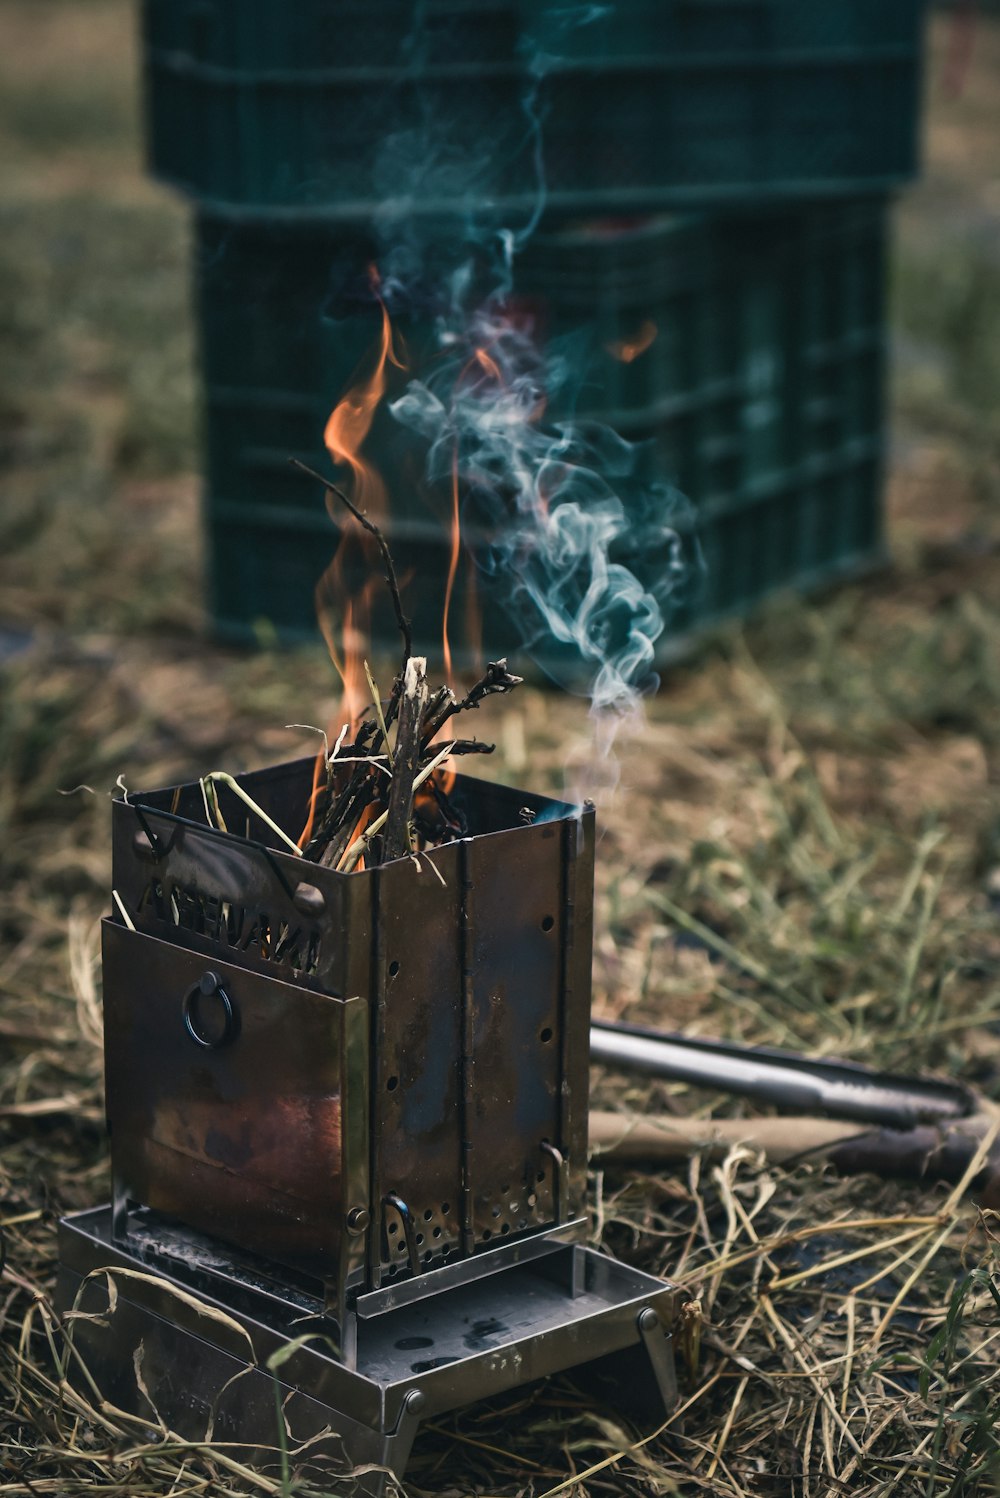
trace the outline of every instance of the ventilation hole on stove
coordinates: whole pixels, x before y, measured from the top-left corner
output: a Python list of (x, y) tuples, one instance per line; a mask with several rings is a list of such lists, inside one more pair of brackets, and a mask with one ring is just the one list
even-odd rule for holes
[(542, 1183), (545, 1181), (546, 1177), (544, 1172), (538, 1172), (536, 1176), (536, 1180), (538, 1183)]
[(509, 1209), (512, 1214), (516, 1214), (519, 1209), (519, 1203), (516, 1201), (511, 1201), (509, 1204)]
[(391, 978), (393, 978), (399, 973), (400, 965), (398, 961), (393, 961), (389, 964), (388, 973)]
[(429, 1208), (425, 1210), (423, 1215), (425, 1221), (430, 1221), (433, 1216), (433, 1209)]
[(395, 1347), (400, 1350), (416, 1350), (428, 1348), (434, 1345), (434, 1339), (427, 1336), (414, 1335), (401, 1338), (395, 1343)]
[(554, 917), (550, 915), (546, 915), (542, 920), (541, 925), (541, 929), (546, 932), (548, 932), (552, 930), (555, 924)]
[(418, 1245), (424, 1243), (424, 1235), (421, 1233), (417, 1233), (415, 1241)]
[(553, 1031), (551, 1027), (547, 1026), (540, 1031), (539, 1038), (542, 1043), (545, 1044), (551, 1041), (553, 1037)]
[(488, 1227), (482, 1231), (481, 1236), (482, 1241), (489, 1241), (492, 1237), (492, 1232)]
[(436, 1239), (440, 1238), (442, 1234), (442, 1230), (440, 1226), (435, 1226), (433, 1230), (432, 1236)]
[(398, 1086), (399, 1080), (398, 1076), (393, 1075), (388, 1078), (386, 1086), (387, 1091), (393, 1092)]
[(392, 1235), (396, 1234), (398, 1230), (398, 1224), (395, 1222), (391, 1222), (388, 1227), (388, 1233)]
[(511, 1231), (509, 1222), (504, 1222), (501, 1226), (501, 1234), (506, 1235)]
[(527, 1198), (527, 1206), (533, 1208), (536, 1206), (537, 1200), (537, 1195), (532, 1191)]
[(442, 1215), (447, 1215), (450, 1211), (450, 1203), (444, 1202), (441, 1206), (441, 1211)]
[(528, 1226), (526, 1219), (522, 1218), (518, 1222), (519, 1229), (524, 1229)]
[(429, 1266), (433, 1261), (435, 1256), (432, 1250), (428, 1250), (423, 1257), (423, 1262), (425, 1266)]
[(501, 1213), (501, 1208), (498, 1206), (494, 1206), (491, 1210), (491, 1216), (496, 1219), (500, 1217)]

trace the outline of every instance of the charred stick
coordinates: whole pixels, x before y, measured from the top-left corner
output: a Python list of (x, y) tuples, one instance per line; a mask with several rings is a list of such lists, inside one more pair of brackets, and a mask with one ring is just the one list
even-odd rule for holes
[(344, 853), (357, 835), (359, 822), (367, 810), (378, 797), (381, 788), (369, 773), (341, 800), (335, 823), (327, 836), (326, 844), (317, 853), (317, 861), (326, 867), (337, 867)]
[[(339, 867), (341, 872), (352, 872), (377, 833), (381, 832), (385, 825), (389, 812), (383, 812), (362, 832), (358, 835), (348, 849)], [(413, 778), (412, 788), (414, 792), (431, 777), (434, 771), (447, 756), (447, 750), (441, 752)]]
[(427, 726), (428, 737), (432, 737), (448, 719), (459, 712), (478, 708), (484, 697), (510, 692), (523, 682), (523, 678), (514, 675), (508, 671), (506, 658), (495, 662), (490, 662), (482, 678), (470, 689), (465, 698), (459, 700), (449, 691), (450, 700), (444, 700), (433, 719), (429, 715)]
[(457, 710), (457, 699), (450, 686), (443, 686), (430, 697), (424, 720), (424, 736), (426, 742), (430, 742), (451, 714)]
[[(381, 767), (389, 762), (382, 751), (384, 741), (380, 725), (368, 719), (361, 723), (354, 743), (345, 746), (327, 761), (328, 776), (323, 817), (317, 820), (316, 830), (303, 852), (311, 861), (320, 862), (330, 840), (349, 818), (352, 810), (357, 809), (350, 827), (352, 831), (362, 808), (379, 790), (373, 786), (360, 805), (357, 800), (358, 793), (372, 777), (371, 767), (374, 761)], [(333, 788), (338, 766), (353, 766), (347, 781), (339, 793)], [(383, 769), (376, 771), (378, 778), (384, 778)]]
[(370, 771), (362, 766), (351, 778), (342, 792), (338, 795), (331, 790), (331, 800), (322, 823), (307, 846), (305, 855), (315, 861), (326, 863), (329, 842), (343, 829), (352, 830), (365, 806), (377, 794), (378, 788)]
[(421, 729), (429, 694), (426, 673), (426, 660), (422, 657), (410, 657), (405, 666), (400, 698), (393, 773), (389, 795), (382, 854), (387, 862), (410, 851), (408, 827), (413, 807), (413, 781), (420, 767), (422, 744)]
[(353, 516), (374, 539), (380, 551), (385, 572), (385, 578), (391, 595), (397, 623), (403, 642), (403, 662), (401, 673), (412, 653), (412, 634), (410, 622), (403, 610), (397, 576), (388, 545), (380, 528), (356, 506), (343, 489), (299, 459), (291, 458), (290, 463), (297, 469), (313, 479), (323, 484), (327, 492), (327, 508), (334, 519), (330, 501), (331, 495), (339, 499)]
[(304, 850), (305, 856), (313, 861), (321, 861), (325, 849), (351, 812), (359, 792), (367, 783), (370, 777), (367, 772), (359, 772), (354, 775), (346, 788), (339, 795), (334, 791), (332, 777), (328, 787), (328, 799), (322, 818)]
[(424, 755), (433, 757), (446, 748), (449, 754), (457, 756), (461, 755), (478, 754), (488, 755), (495, 752), (495, 744), (473, 739), (447, 740), (424, 748)]
[(338, 868), (345, 853), (356, 837), (360, 819), (364, 811), (371, 803), (370, 799), (363, 802), (355, 802), (354, 809), (357, 814), (344, 821), (336, 833), (331, 837), (318, 860), (321, 866), (329, 868)]
[(453, 806), (448, 795), (433, 776), (428, 784), (437, 808), (448, 831), (453, 835), (465, 836), (467, 830), (467, 819), (462, 811)]
[(458, 705), (458, 710), (478, 707), (481, 700), (489, 695), (507, 693), (523, 683), (524, 679), (509, 672), (506, 657), (498, 661), (489, 663), (483, 677), (470, 690), (466, 697)]

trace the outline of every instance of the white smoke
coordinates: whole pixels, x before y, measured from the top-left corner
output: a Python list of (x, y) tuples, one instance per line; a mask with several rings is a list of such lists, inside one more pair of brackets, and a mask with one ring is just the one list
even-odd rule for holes
[[(664, 609), (687, 569), (675, 521), (679, 499), (664, 485), (643, 486), (635, 480), (636, 449), (609, 429), (591, 424), (544, 420), (544, 407), (579, 380), (578, 348), (555, 348), (545, 358), (524, 328), (510, 324), (499, 301), (480, 308), (461, 332), (446, 331), (448, 352), (425, 381), (416, 381), (389, 407), (395, 419), (427, 441), (427, 477), (433, 483), (446, 482), (455, 470), (473, 528), (490, 536), (487, 564), (508, 591), (508, 611), (526, 633), (525, 645), (565, 684), (580, 682), (582, 663), (587, 691), (597, 709), (627, 710), (638, 695), (655, 687), (655, 645), (664, 628)], [(650, 563), (643, 582), (630, 562), (643, 557)]]
[[(433, 486), (458, 483), (463, 502), (463, 530), (477, 536), (476, 557), (522, 634), (522, 647), (561, 684), (586, 691), (594, 703), (598, 758), (608, 756), (620, 722), (638, 711), (641, 697), (656, 687), (655, 650), (673, 601), (696, 560), (675, 526), (685, 501), (665, 483), (642, 482), (640, 450), (605, 426), (545, 416), (553, 409), (569, 412), (586, 377), (587, 334), (539, 346), (526, 322), (509, 314), (518, 256), (541, 223), (545, 206), (544, 127), (539, 91), (567, 33), (605, 17), (608, 5), (572, 4), (550, 10), (544, 41), (536, 29), (536, 52), (526, 59), (528, 83), (522, 103), (523, 143), (534, 163), (535, 198), (521, 225), (500, 228), (480, 185), (490, 178), (489, 142), (460, 141), (438, 121), (384, 142), (385, 177), (377, 185), (388, 207), (380, 222), (382, 287), (390, 306), (418, 300), (437, 309), (440, 357), (389, 406), (393, 418), (427, 443), (426, 475)], [(469, 204), (442, 235), (440, 222), (419, 208), (436, 199)]]

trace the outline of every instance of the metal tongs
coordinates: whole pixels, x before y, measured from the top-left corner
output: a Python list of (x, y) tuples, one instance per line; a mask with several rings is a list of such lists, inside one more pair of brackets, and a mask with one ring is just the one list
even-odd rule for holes
[(817, 1061), (793, 1052), (685, 1036), (624, 1023), (594, 1021), (591, 1028), (591, 1060), (597, 1063), (630, 1068), (667, 1079), (753, 1098), (796, 1113), (808, 1113), (905, 1130), (925, 1124), (943, 1123), (972, 1115), (978, 1106), (974, 1093), (960, 1084), (878, 1071), (847, 1061)]

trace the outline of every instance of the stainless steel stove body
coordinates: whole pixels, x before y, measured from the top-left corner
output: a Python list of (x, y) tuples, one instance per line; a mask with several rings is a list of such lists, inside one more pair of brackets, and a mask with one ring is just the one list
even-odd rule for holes
[[(209, 1417), (262, 1459), (276, 1435), (270, 1353), (307, 1330), (316, 1334), (275, 1375), (302, 1413), (303, 1438), (336, 1427), (347, 1462), (380, 1462), (400, 1471), (417, 1418), (631, 1346), (650, 1360), (658, 1389), (670, 1398), (669, 1340), (676, 1292), (583, 1247), (593, 894), (593, 812), (460, 776), (450, 796), (469, 834), (426, 854), (346, 875), (298, 859), (233, 792), (219, 790), (225, 832), (207, 825), (198, 782), (114, 803), (115, 917), (104, 924), (106, 1085), (113, 1174), (113, 1206), (63, 1223), (61, 1302), (87, 1310), (107, 1296), (106, 1267), (119, 1274), (117, 1310), (101, 1322), (78, 1319), (73, 1332), (117, 1402), (201, 1440)], [(272, 822), (295, 833), (306, 819), (312, 760), (242, 776), (243, 789)]]

